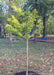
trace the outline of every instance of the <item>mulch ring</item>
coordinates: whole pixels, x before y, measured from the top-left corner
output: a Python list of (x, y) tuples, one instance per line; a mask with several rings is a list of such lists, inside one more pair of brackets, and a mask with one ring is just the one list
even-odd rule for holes
[[(45, 37), (48, 39), (37, 38), (36, 41), (39, 42), (43, 42), (50, 43), (54, 43), (54, 37)], [(32, 38), (28, 40), (33, 41), (34, 41), (34, 38)]]
[[(28, 75), (42, 75), (37, 73), (36, 72), (30, 71), (29, 71), (28, 70)], [(26, 71), (22, 71), (24, 72), (19, 72), (13, 75), (26, 75)]]

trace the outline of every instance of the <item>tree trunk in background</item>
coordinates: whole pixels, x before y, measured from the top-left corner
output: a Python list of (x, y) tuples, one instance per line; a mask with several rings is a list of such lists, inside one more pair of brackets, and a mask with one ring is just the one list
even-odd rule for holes
[(45, 15), (43, 18), (43, 27), (44, 25), (43, 32), (43, 37), (45, 37), (46, 33), (45, 29), (46, 25)]
[[(34, 34), (34, 43), (36, 43), (36, 34)], [(36, 8), (38, 11), (37, 7), (38, 3), (37, 5), (37, 0), (35, 0), (36, 4)], [(35, 21), (35, 28), (36, 30), (36, 25), (37, 21)]]
[(28, 75), (28, 38), (26, 41), (26, 45), (27, 57), (27, 61), (26, 59), (27, 64), (26, 75)]
[[(34, 43), (36, 43), (36, 32), (34, 35)], [(35, 22), (35, 27), (34, 27), (36, 31), (36, 27), (37, 19)]]
[(12, 45), (12, 33), (10, 33), (9, 38), (10, 42), (9, 43), (11, 47)]
[[(11, 32), (9, 37), (10, 43), (9, 43), (12, 47), (12, 32)], [(11, 12), (11, 7), (9, 5), (9, 12)], [(8, 1), (11, 2), (11, 0)], [(9, 16), (10, 16), (10, 15), (9, 14)]]
[(0, 38), (1, 36), (1, 23), (0, 25)]
[(4, 24), (3, 27), (4, 31), (3, 29), (4, 37), (6, 38), (5, 26)]
[(34, 34), (34, 43), (36, 43), (36, 34)]
[[(36, 43), (36, 34), (34, 34), (34, 43)], [(38, 12), (37, 6), (38, 4), (37, 5), (37, 0), (35, 0), (36, 4), (36, 8)], [(35, 24), (35, 28), (36, 30), (36, 26), (37, 20), (36, 18)]]

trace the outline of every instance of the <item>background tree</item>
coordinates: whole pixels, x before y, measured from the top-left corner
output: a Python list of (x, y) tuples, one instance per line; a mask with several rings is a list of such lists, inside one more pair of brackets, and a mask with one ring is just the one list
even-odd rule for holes
[(52, 8), (54, 4), (54, 1), (52, 0), (35, 0), (31, 1), (33, 0), (28, 0), (25, 4), (24, 8), (25, 12), (26, 10), (30, 10), (31, 12), (35, 7), (37, 10), (39, 15), (42, 16), (43, 22), (43, 27), (44, 25), (43, 32), (43, 37), (45, 37), (46, 33), (45, 29), (46, 31), (46, 25), (47, 17), (49, 17), (49, 15), (50, 11), (54, 8)]
[(4, 9), (3, 4), (3, 0), (0, 2), (0, 37), (4, 37), (6, 35), (5, 32), (5, 27), (6, 19), (6, 15), (4, 14), (5, 10), (2, 9)]
[(47, 34), (54, 34), (54, 17), (50, 15), (50, 16), (47, 22)]

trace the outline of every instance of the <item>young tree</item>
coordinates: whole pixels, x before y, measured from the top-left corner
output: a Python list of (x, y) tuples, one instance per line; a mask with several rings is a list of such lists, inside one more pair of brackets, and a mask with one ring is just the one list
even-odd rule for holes
[(20, 37), (22, 37), (26, 39), (26, 44), (27, 58), (27, 66), (26, 75), (28, 75), (28, 40), (31, 36), (30, 35), (31, 30), (34, 26), (34, 21), (36, 21), (35, 16), (35, 14), (37, 18), (38, 17), (36, 9), (34, 9), (34, 11), (32, 13), (29, 11), (24, 12), (20, 9), (22, 8), (17, 8), (16, 6), (12, 6), (12, 8), (13, 8), (16, 13), (17, 11), (17, 16), (16, 18), (13, 14), (11, 18), (8, 18), (8, 22), (10, 22), (10, 24), (7, 24), (6, 27), (6, 32), (10, 34), (11, 31), (13, 35), (14, 34), (15, 34), (19, 36)]

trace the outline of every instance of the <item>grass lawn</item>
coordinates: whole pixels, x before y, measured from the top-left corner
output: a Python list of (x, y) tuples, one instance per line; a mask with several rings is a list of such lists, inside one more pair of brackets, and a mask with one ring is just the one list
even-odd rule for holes
[[(26, 42), (21, 40), (15, 41), (13, 41), (13, 46), (11, 46), (13, 47), (9, 46), (9, 40), (7, 39), (0, 39), (0, 75), (13, 75), (17, 72), (24, 71), (26, 70)], [(30, 71), (34, 71), (39, 73), (43, 75), (54, 75), (54, 44), (50, 43), (46, 43), (38, 42), (36, 44), (31, 41), (29, 41), (29, 69)]]

